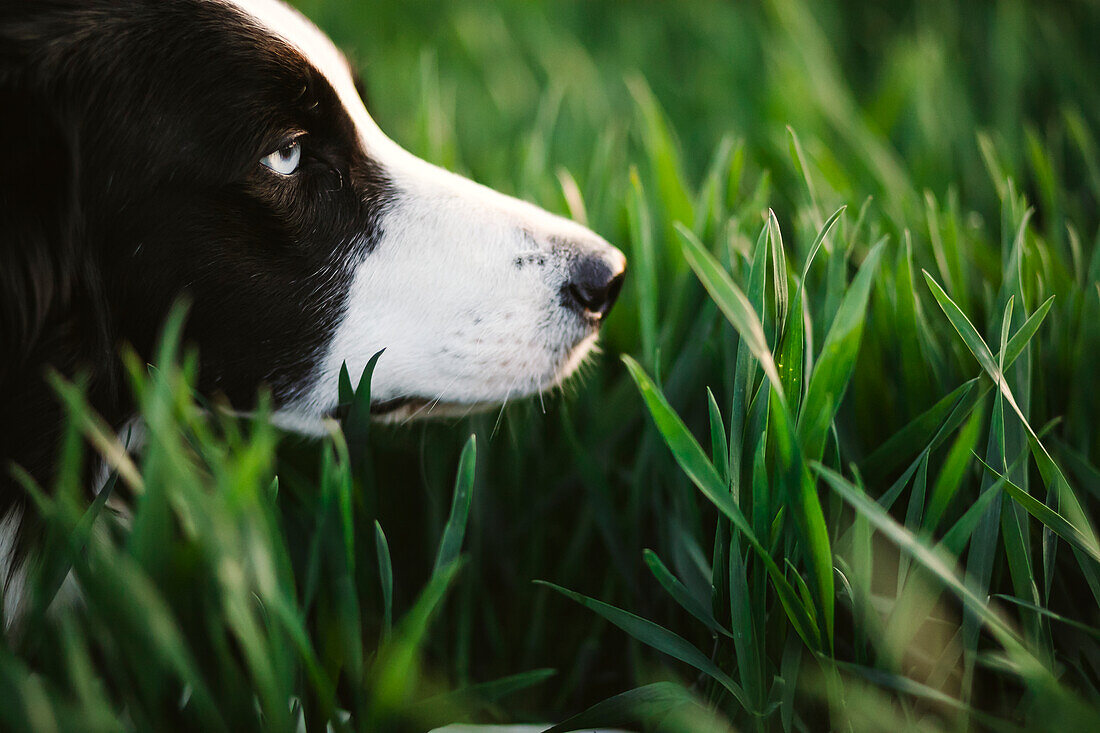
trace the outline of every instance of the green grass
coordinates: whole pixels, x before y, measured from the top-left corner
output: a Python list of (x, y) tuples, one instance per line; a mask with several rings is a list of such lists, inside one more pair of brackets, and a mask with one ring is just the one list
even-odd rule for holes
[[(421, 730), (446, 721), (566, 720), (565, 729), (637, 720), (667, 730), (1100, 730), (1100, 545), (1094, 523), (1100, 488), (1100, 152), (1097, 147), (1100, 14), (1088, 3), (894, 3), (885, 7), (786, 0), (752, 3), (322, 3), (299, 4), (353, 54), (367, 81), (371, 108), (382, 127), (415, 153), (587, 223), (627, 252), (631, 274), (602, 339), (604, 353), (561, 396), (458, 422), (389, 428), (368, 422), (369, 393), (341, 389), (348, 417), (320, 444), (277, 433), (263, 418), (233, 419), (190, 393), (196, 358), (168, 333), (157, 369), (130, 365), (150, 444), (134, 466), (116, 452), (115, 493), (133, 496), (132, 527), (126, 532), (65, 473), (49, 492), (30, 488), (43, 513), (51, 545), (31, 584), (35, 605), (20, 636), (0, 642), (0, 727), (16, 729), (294, 729), (301, 714), (311, 730)], [(58, 384), (74, 418), (62, 450), (73, 461), (86, 434), (99, 449), (112, 444), (81, 403), (79, 386)], [(71, 565), (86, 601), (44, 610)]]

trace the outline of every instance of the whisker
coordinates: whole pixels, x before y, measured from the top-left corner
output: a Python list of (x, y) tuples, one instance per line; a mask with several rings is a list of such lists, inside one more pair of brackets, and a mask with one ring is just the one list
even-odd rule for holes
[(421, 406), (411, 413), (400, 423), (402, 426), (414, 419), (423, 411), (425, 416), (430, 415), (431, 411), (439, 404), (448, 391), (458, 378), (458, 374), (440, 391), (439, 395), (429, 402)]
[(519, 377), (517, 376), (511, 383), (506, 391), (505, 397), (502, 403), (493, 429), (490, 434), (490, 439), (492, 439), (496, 434), (501, 424), (508, 401)]

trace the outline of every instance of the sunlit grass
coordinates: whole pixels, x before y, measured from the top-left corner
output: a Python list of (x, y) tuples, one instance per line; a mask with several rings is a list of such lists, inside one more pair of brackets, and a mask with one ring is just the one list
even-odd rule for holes
[[(340, 390), (347, 416), (320, 445), (277, 433), (260, 415), (241, 422), (191, 399), (194, 356), (178, 354), (170, 334), (157, 370), (130, 369), (150, 436), (134, 470), (124, 463), (113, 492), (129, 495), (134, 518), (124, 531), (64, 473), (61, 485), (38, 495), (50, 544), (22, 633), (0, 648), (3, 728), (294, 729), (418, 730), (449, 720), (565, 720), (564, 729), (640, 721), (669, 730), (1100, 729), (1100, 550), (1094, 520), (1100, 489), (1100, 252), (1097, 57), (1083, 6), (917, 4), (880, 9), (785, 0), (754, 4), (310, 3), (300, 5), (361, 62), (377, 120), (413, 152), (588, 223), (627, 252), (631, 274), (602, 337), (603, 355), (561, 395), (465, 421), (393, 428), (369, 424), (365, 391)], [(61, 388), (75, 412), (66, 455), (79, 451), (78, 433), (96, 430), (74, 387)], [(85, 600), (43, 610), (71, 564)]]

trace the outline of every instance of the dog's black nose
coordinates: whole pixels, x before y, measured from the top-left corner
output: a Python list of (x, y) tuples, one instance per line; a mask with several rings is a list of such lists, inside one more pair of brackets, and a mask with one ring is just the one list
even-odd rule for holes
[(602, 319), (610, 310), (619, 295), (626, 271), (620, 264), (617, 269), (600, 256), (586, 256), (573, 263), (570, 279), (564, 289), (564, 295), (568, 305), (582, 314), (591, 318)]

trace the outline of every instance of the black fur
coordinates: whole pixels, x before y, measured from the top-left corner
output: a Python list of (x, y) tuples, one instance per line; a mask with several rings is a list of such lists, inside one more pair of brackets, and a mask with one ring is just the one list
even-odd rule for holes
[[(148, 356), (170, 306), (182, 295), (191, 301), (185, 337), (200, 347), (200, 390), (225, 395), (235, 406), (248, 407), (261, 384), (270, 384), (277, 403), (288, 398), (310, 373), (343, 308), (352, 263), (378, 240), (381, 212), (394, 194), (379, 167), (361, 154), (351, 122), (327, 82), (301, 55), (219, 0), (0, 0), (0, 136), (9, 157), (0, 180), (0, 505), (0, 519), (24, 499), (7, 471), (11, 461), (24, 467), (44, 486), (50, 485), (63, 414), (42, 375), (51, 367), (66, 375), (87, 374), (93, 406), (116, 428), (130, 415), (117, 351), (123, 342)], [(295, 176), (279, 177), (258, 161), (302, 132), (302, 165)]]

